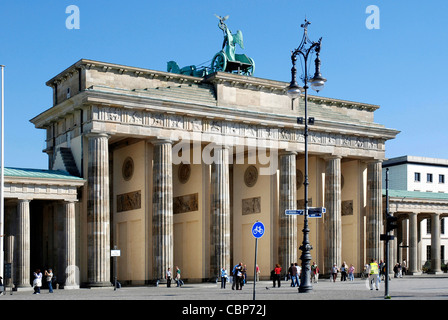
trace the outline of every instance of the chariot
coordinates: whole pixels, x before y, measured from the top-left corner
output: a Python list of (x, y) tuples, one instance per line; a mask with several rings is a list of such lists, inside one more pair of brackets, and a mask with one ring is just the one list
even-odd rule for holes
[(236, 73), (250, 76), (253, 75), (255, 68), (255, 63), (253, 59), (244, 54), (235, 54), (235, 48), (237, 43), (244, 50), (242, 31), (238, 30), (236, 34), (233, 34), (224, 22), (229, 16), (223, 17), (217, 16), (220, 21), (218, 26), (224, 33), (224, 40), (221, 52), (216, 53), (211, 62), (211, 73), (219, 71), (225, 72)]
[(232, 34), (232, 33), (224, 22), (229, 16), (222, 17), (215, 15), (219, 20), (218, 26), (224, 33), (224, 41), (222, 46), (222, 50), (215, 54), (211, 61), (211, 66), (198, 66), (192, 65), (180, 68), (175, 61), (169, 61), (167, 64), (167, 71), (170, 72), (182, 74), (199, 77), (206, 77), (209, 73), (222, 72), (236, 73), (248, 76), (252, 76), (254, 74), (255, 66), (254, 60), (244, 54), (236, 54), (235, 51), (236, 43), (244, 50), (242, 31), (238, 30), (236, 34)]

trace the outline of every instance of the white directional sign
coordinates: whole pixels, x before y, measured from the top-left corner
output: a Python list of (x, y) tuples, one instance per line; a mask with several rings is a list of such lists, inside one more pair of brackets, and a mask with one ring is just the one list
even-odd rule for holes
[[(308, 217), (313, 218), (321, 218), (323, 213), (326, 213), (326, 208), (324, 207), (311, 207), (309, 208), (308, 209)], [(285, 210), (285, 214), (288, 215), (304, 215), (305, 210), (304, 209), (300, 209), (298, 210)]]

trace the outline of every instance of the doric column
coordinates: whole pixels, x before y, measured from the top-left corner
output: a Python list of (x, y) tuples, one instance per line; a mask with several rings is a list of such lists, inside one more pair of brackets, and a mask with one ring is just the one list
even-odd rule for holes
[(298, 245), (297, 224), (297, 215), (286, 215), (284, 210), (292, 210), (297, 209), (296, 157), (297, 153), (295, 152), (283, 151), (280, 155), (279, 210), (279, 240), (278, 257), (279, 263), (285, 272), (286, 272), (291, 263), (297, 262)]
[(382, 229), (383, 223), (382, 200), (382, 168), (381, 161), (377, 161), (367, 162), (367, 199), (366, 244), (366, 258), (368, 262), (371, 259), (376, 259), (378, 262), (382, 257), (380, 234)]
[(325, 269), (325, 273), (330, 272), (330, 269), (335, 262), (339, 267), (342, 262), (342, 237), (341, 208), (341, 158), (339, 157), (326, 158), (325, 185), (325, 200), (326, 214), (324, 214), (325, 232), (325, 240), (326, 245), (325, 250)]
[(418, 267), (418, 259), (417, 261), (418, 253), (418, 230), (417, 213), (414, 212), (409, 214), (409, 261), (408, 272), (411, 274), (419, 274)]
[(211, 249), (210, 256), (211, 260), (210, 267), (210, 275), (212, 279), (217, 278), (222, 267), (225, 267), (228, 271), (231, 268), (230, 263), (230, 202), (229, 179), (229, 146), (216, 146), (214, 149), (214, 161), (211, 166), (211, 203), (210, 207), (211, 211)]
[(154, 146), (153, 159), (153, 198), (152, 202), (153, 216), (153, 250), (154, 254), (153, 273), (153, 279), (158, 280), (164, 280), (167, 269), (170, 268), (173, 270), (173, 193), (172, 170), (172, 141), (168, 140), (156, 140), (152, 142)]
[(63, 270), (65, 277), (64, 289), (79, 289), (79, 270), (76, 264), (76, 245), (75, 212), (75, 201), (64, 201), (63, 204), (63, 212), (62, 210), (63, 218), (62, 220), (63, 224), (63, 249), (62, 256)]
[(430, 273), (435, 274), (442, 273), (441, 266), (441, 260), (440, 229), (440, 213), (433, 213), (431, 216), (431, 269)]
[(110, 277), (110, 222), (109, 177), (109, 159), (108, 142), (109, 136), (105, 134), (88, 134), (88, 194), (87, 205), (88, 249), (88, 286), (95, 287), (111, 286)]
[(17, 279), (13, 279), (18, 290), (23, 289), (31, 289), (31, 284), (30, 277), (31, 273), (30, 266), (30, 200), (19, 199), (17, 211), (18, 215), (17, 226), (17, 233), (15, 239), (15, 250), (17, 257), (16, 273)]

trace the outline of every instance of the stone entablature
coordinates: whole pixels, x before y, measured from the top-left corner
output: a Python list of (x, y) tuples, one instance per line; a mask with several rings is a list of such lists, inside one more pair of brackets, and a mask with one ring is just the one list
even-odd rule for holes
[(4, 188), (5, 198), (37, 200), (50, 200), (73, 201), (78, 201), (78, 195), (77, 188), (82, 187), (86, 182), (82, 179), (74, 179), (60, 180), (49, 178), (48, 179), (40, 178), (21, 177), (5, 176)]
[[(69, 83), (78, 85), (78, 90), (70, 90), (77, 93), (64, 101), (57, 100), (57, 105), (31, 120), (37, 128), (47, 128), (47, 151), (87, 132), (104, 132), (116, 137), (129, 134), (141, 138), (151, 136), (173, 138), (177, 130), (184, 133), (200, 133), (200, 135), (190, 135), (188, 139), (206, 142), (233, 138), (233, 145), (253, 145), (262, 140), (268, 141), (271, 148), (303, 150), (303, 125), (296, 124), (303, 102), (291, 111), (291, 102), (284, 92), (288, 83), (218, 72), (205, 79), (138, 68), (128, 67), (88, 60), (81, 60), (48, 82), (55, 90), (77, 74), (79, 79)], [(373, 113), (379, 106), (333, 99), (309, 96), (309, 115), (317, 118), (309, 133), (310, 152), (363, 158), (384, 159), (385, 141), (394, 138), (399, 131), (385, 128), (373, 122)]]

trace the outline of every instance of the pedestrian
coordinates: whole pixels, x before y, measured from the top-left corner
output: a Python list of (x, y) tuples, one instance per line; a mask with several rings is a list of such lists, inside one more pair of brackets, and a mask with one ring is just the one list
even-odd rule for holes
[(246, 284), (247, 280), (247, 268), (246, 264), (245, 264), (242, 269), (242, 275), (243, 273), (242, 279), (242, 283), (243, 285)]
[(402, 265), (402, 275), (406, 275), (407, 267), (407, 265), (406, 260), (403, 260)]
[[(291, 281), (291, 285), (289, 286), (294, 287), (295, 285), (294, 279), (297, 271), (296, 267), (295, 269), (294, 267), (294, 263), (291, 263), (290, 267), (288, 269), (288, 274)], [(293, 276), (294, 274), (294, 278)], [(294, 269), (294, 272), (293, 270)]]
[(319, 269), (316, 263), (317, 262), (313, 262), (312, 266), (311, 267), (311, 279), (314, 283), (318, 283), (319, 271)]
[(227, 277), (227, 272), (224, 266), (221, 270), (221, 289), (225, 289), (226, 285), (227, 278), (228, 276)]
[(237, 270), (240, 264), (239, 263), (235, 265), (232, 270), (232, 290), (235, 290), (235, 286), (237, 286), (237, 279), (238, 281), (237, 274)]
[(293, 287), (298, 286), (297, 277), (297, 268), (294, 263), (291, 263), (291, 265), (289, 269), (290, 276), (291, 280), (291, 282), (290, 286)]
[(334, 263), (332, 269), (331, 267), (331, 271), (333, 282), (337, 281), (336, 280), (337, 276), (339, 270), (336, 263)]
[(40, 294), (40, 288), (42, 285), (42, 274), (40, 270), (41, 269), (36, 269), (36, 271), (34, 273), (34, 282), (33, 280), (34, 293), (32, 294)]
[(169, 288), (171, 284), (171, 280), (172, 274), (170, 268), (168, 268), (168, 270), (166, 272), (167, 288)]
[(299, 263), (294, 263), (294, 266), (296, 270), (296, 274), (295, 279), (297, 287), (299, 287), (300, 283), (301, 269), (301, 267), (297, 264)]
[(376, 260), (375, 259), (371, 259), (371, 261), (369, 265), (369, 276), (370, 290), (373, 290), (373, 283), (375, 283), (376, 290), (379, 290), (379, 266)]
[(53, 273), (51, 268), (47, 270), (46, 269), (44, 273), (46, 277), (47, 284), (49, 288), (49, 293), (53, 293), (52, 283)]
[(177, 265), (176, 267), (176, 280), (175, 280), (177, 284), (177, 287), (181, 287), (184, 283), (181, 279), (181, 271)]
[(341, 273), (341, 281), (346, 281), (347, 275), (347, 266), (345, 261), (344, 261), (340, 269)]
[(260, 274), (261, 272), (259, 267), (257, 263), (256, 268), (256, 281), (260, 281)]
[(384, 280), (385, 274), (385, 262), (382, 261), (384, 260), (380, 260), (379, 267), (379, 281)]
[(394, 272), (394, 278), (398, 278), (398, 264), (397, 262), (394, 266), (393, 270)]
[(237, 275), (236, 286), (236, 290), (242, 290), (243, 282), (243, 267), (241, 262), (237, 267), (236, 270)]
[(278, 264), (277, 263), (274, 269), (273, 287), (275, 287), (275, 283), (277, 282), (279, 289), (281, 285), (281, 271), (282, 269), (280, 265)]
[(348, 270), (348, 275), (349, 281), (354, 281), (354, 276), (355, 266), (354, 268), (353, 264), (351, 264)]

